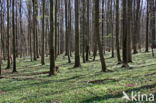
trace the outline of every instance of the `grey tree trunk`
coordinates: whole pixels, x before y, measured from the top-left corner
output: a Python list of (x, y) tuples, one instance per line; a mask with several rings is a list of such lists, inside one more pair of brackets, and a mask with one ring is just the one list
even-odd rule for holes
[(126, 7), (127, 3), (127, 0), (122, 0), (122, 4), (123, 14), (122, 13), (123, 22), (122, 20), (123, 26), (123, 44), (122, 42), (123, 48), (123, 52), (122, 50), (123, 54), (123, 67), (128, 67), (128, 44), (127, 39), (128, 41), (127, 34), (127, 5)]
[(116, 48), (117, 54), (118, 64), (121, 64), (120, 49), (120, 47), (119, 44), (120, 46), (119, 39), (119, 0), (117, 0), (116, 3)]
[(73, 67), (79, 67), (80, 65), (80, 48), (79, 39), (80, 41), (79, 32), (79, 0), (75, 0), (75, 66)]
[(41, 37), (42, 43), (42, 51), (41, 64), (44, 65), (45, 63), (44, 50), (45, 52), (44, 43), (45, 36), (44, 33), (44, 24), (45, 26), (44, 21), (45, 15), (44, 17), (45, 13), (45, 0), (42, 0), (43, 5), (42, 3), (43, 8), (41, 9), (43, 10), (42, 13), (43, 11), (42, 16), (42, 39)]
[(50, 42), (49, 47), (50, 45), (50, 69), (49, 76), (54, 75), (55, 75), (56, 71), (55, 70), (55, 56), (54, 43), (54, 35), (53, 30), (54, 32), (53, 23), (53, 0), (50, 0), (50, 35), (49, 36)]
[(128, 53), (128, 62), (132, 62), (131, 48), (131, 22), (132, 8), (132, 0), (128, 0), (128, 12), (127, 16), (128, 14), (127, 21), (127, 35), (128, 41), (127, 39)]
[(15, 28), (15, 20), (14, 16), (15, 18), (14, 13), (14, 5), (15, 1), (13, 0), (12, 3), (12, 23), (13, 37), (13, 73), (16, 72), (17, 72), (16, 69), (16, 41)]
[(147, 1), (147, 6), (146, 17), (147, 15), (146, 20), (146, 39), (145, 48), (146, 46), (145, 52), (149, 52), (149, 47), (148, 49), (149, 43), (149, 0), (145, 0)]
[(101, 43), (99, 32), (99, 0), (96, 0), (95, 3), (95, 28), (96, 38), (99, 50), (100, 59), (102, 67), (102, 72), (106, 72), (106, 67), (105, 60), (103, 54), (103, 49)]
[(11, 1), (7, 0), (7, 58), (8, 56), (7, 61), (7, 68), (5, 69), (10, 69), (10, 36), (9, 29), (10, 31), (9, 27), (10, 29), (10, 23), (9, 16), (10, 18), (10, 14), (9, 10), (10, 12), (9, 8), (10, 2)]

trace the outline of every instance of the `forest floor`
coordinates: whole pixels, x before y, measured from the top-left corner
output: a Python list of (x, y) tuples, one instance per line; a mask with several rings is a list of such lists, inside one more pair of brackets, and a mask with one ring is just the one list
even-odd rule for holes
[[(96, 61), (92, 61), (92, 59), (88, 62), (84, 64), (82, 62), (80, 68), (73, 68), (74, 57), (72, 57), (72, 63), (70, 64), (67, 63), (67, 57), (63, 57), (63, 55), (59, 56), (56, 62), (56, 65), (59, 66), (60, 72), (56, 76), (48, 77), (49, 65), (49, 60), (50, 59), (46, 58), (46, 65), (42, 66), (39, 60), (31, 63), (29, 57), (25, 58), (17, 59), (17, 68), (18, 72), (12, 75), (12, 70), (3, 70), (6, 66), (6, 62), (4, 61), (2, 74), (3, 78), (0, 79), (0, 103), (125, 103), (122, 99), (124, 90), (130, 96), (132, 91), (147, 94), (151, 93), (156, 95), (156, 57), (152, 57), (151, 53), (142, 53), (144, 52), (133, 55), (133, 63), (130, 63), (130, 68), (121, 68), (122, 65), (117, 65), (116, 66), (117, 62), (116, 58), (110, 58), (111, 56), (109, 52), (105, 56), (107, 67), (109, 71), (105, 73), (100, 72), (101, 68), (99, 57), (96, 58)], [(130, 101), (129, 101), (129, 103), (135, 103)]]

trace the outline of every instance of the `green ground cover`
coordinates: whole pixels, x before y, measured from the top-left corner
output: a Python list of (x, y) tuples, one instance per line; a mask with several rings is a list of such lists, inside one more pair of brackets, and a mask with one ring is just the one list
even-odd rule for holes
[(70, 64), (67, 63), (67, 58), (60, 55), (56, 61), (56, 65), (59, 66), (60, 72), (56, 76), (48, 77), (49, 65), (49, 60), (50, 59), (46, 58), (46, 65), (42, 66), (39, 60), (31, 63), (29, 57), (25, 58), (19, 58), (17, 61), (17, 68), (18, 72), (12, 75), (12, 70), (3, 70), (7, 66), (5, 61), (2, 67), (3, 69), (2, 76), (5, 78), (0, 79), (0, 103), (124, 103), (121, 97), (123, 96), (122, 92), (124, 91), (129, 94), (133, 91), (149, 94), (150, 93), (156, 94), (156, 57), (152, 57), (150, 53), (140, 53), (133, 56), (133, 63), (130, 63), (130, 68), (121, 68), (121, 65), (116, 65), (117, 63), (116, 58), (111, 58), (109, 53), (105, 55), (107, 67), (109, 71), (105, 73), (100, 72), (101, 68), (100, 62), (97, 56), (96, 61), (92, 61), (92, 59), (88, 62), (84, 64), (82, 62), (80, 68), (73, 68), (74, 59), (72, 56), (72, 63)]

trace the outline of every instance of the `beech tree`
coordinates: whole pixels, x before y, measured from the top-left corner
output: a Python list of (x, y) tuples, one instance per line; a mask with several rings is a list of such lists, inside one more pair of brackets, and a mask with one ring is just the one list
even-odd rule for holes
[(149, 0), (147, 0), (147, 4), (145, 5), (147, 5), (146, 18), (146, 39), (145, 48), (146, 46), (145, 52), (149, 52), (149, 46), (148, 48), (149, 44)]
[(44, 24), (45, 16), (45, 0), (42, 0), (43, 5), (42, 3), (43, 7), (42, 11), (43, 9), (42, 13), (43, 11), (42, 18), (42, 53), (41, 64), (44, 65), (45, 64), (45, 60), (44, 56), (45, 52), (44, 54), (45, 48), (44, 49), (45, 46), (44, 45), (45, 41), (44, 43), (45, 35), (44, 36), (45, 32), (44, 34), (45, 30), (44, 28), (45, 22)]
[[(16, 72), (16, 58), (23, 58), (30, 57), (30, 61), (33, 62), (39, 60), (38, 58), (41, 57), (41, 63), (43, 65), (46, 63), (48, 56), (50, 60), (50, 70), (49, 75), (54, 75), (56, 71), (55, 61), (57, 61), (61, 54), (65, 54), (64, 58), (67, 59), (68, 63), (74, 63), (74, 67), (80, 67), (82, 63), (85, 63), (91, 60), (98, 60), (98, 56), (100, 57), (100, 61), (102, 66), (102, 71), (105, 72), (106, 70), (106, 66), (104, 56), (110, 53), (110, 57), (115, 57), (117, 60), (117, 64), (121, 64), (125, 67), (128, 67), (128, 63), (133, 61), (132, 55), (141, 52), (143, 47), (146, 53), (152, 51), (152, 55), (154, 56), (154, 50), (156, 46), (155, 25), (155, 0), (88, 0), (24, 0), (26, 1), (18, 0), (1, 0), (0, 7), (0, 32), (1, 34), (0, 43), (2, 58), (3, 60), (7, 60), (7, 65), (6, 69), (13, 67), (13, 72)], [(146, 22), (146, 25), (143, 24)]]
[(118, 64), (122, 63), (121, 62), (120, 52), (119, 39), (119, 0), (116, 0), (116, 50), (117, 54)]
[(126, 0), (122, 0), (122, 11), (123, 9), (122, 17), (123, 21), (122, 19), (123, 29), (123, 44), (122, 42), (123, 46), (122, 48), (124, 49), (122, 50), (123, 56), (123, 67), (128, 67), (128, 43), (127, 30), (127, 6), (124, 5), (127, 5), (127, 1)]
[(16, 69), (16, 41), (15, 28), (15, 23), (14, 16), (15, 18), (14, 13), (14, 5), (15, 1), (13, 0), (12, 3), (12, 23), (13, 37), (13, 72), (17, 72)]
[(50, 33), (49, 37), (50, 41), (50, 46), (49, 44), (50, 48), (50, 70), (49, 75), (52, 76), (50, 75), (55, 75), (55, 56), (54, 43), (54, 35), (53, 30), (54, 32), (53, 23), (53, 0), (50, 0)]
[(100, 59), (102, 67), (102, 72), (106, 72), (106, 67), (105, 60), (103, 54), (103, 49), (101, 43), (99, 32), (99, 0), (96, 0), (95, 3), (95, 25), (94, 29), (95, 27), (96, 38), (99, 50)]
[(10, 2), (11, 1), (7, 0), (7, 61), (8, 59), (7, 64), (7, 68), (5, 69), (10, 69), (10, 65), (11, 67), (10, 62), (10, 34), (9, 32), (10, 28), (9, 30), (10, 26), (10, 19), (9, 21), (10, 17), (9, 19), (10, 15), (10, 11), (9, 8)]
[(80, 55), (79, 52), (80, 54), (80, 49), (79, 38), (80, 40), (79, 31), (79, 0), (75, 0), (75, 66), (73, 67), (79, 67), (80, 65)]

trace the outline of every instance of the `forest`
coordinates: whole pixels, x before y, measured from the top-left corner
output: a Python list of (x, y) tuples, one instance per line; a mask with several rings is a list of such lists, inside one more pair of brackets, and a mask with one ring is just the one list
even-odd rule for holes
[(156, 0), (0, 0), (0, 103), (155, 103), (156, 101), (156, 35), (155, 31), (156, 29)]

